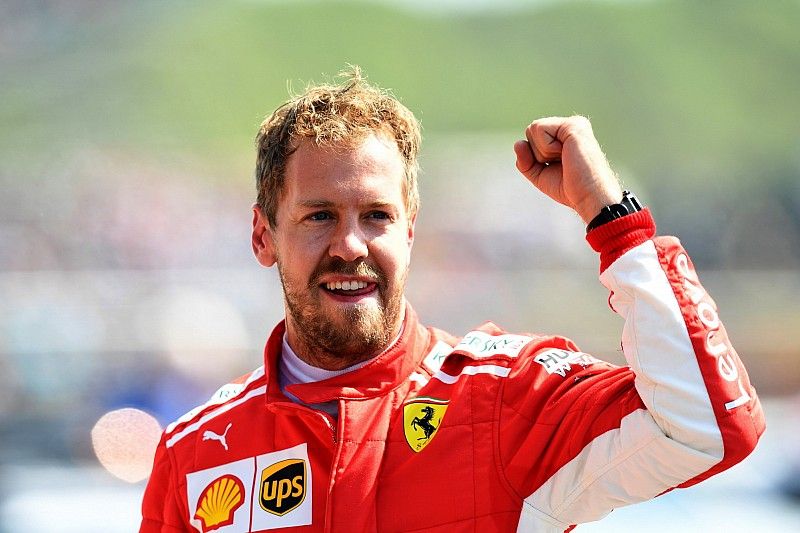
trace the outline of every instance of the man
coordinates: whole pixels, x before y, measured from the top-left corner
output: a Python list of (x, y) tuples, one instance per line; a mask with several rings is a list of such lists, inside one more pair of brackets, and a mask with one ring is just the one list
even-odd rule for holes
[(257, 137), (258, 202), (253, 209), (253, 250), (262, 266), (277, 266), (284, 289), (286, 315), (266, 343), (264, 366), (219, 390), (211, 400), (166, 428), (143, 502), (142, 532), (233, 531), (565, 531), (575, 524), (599, 519), (614, 508), (651, 498), (673, 488), (690, 486), (741, 461), (754, 447), (765, 426), (756, 394), (708, 296), (677, 239), (658, 237), (649, 211), (622, 190), (584, 117), (534, 120), (514, 147), (517, 167), (543, 193), (575, 210), (588, 225), (587, 241), (600, 254), (601, 282), (611, 291), (610, 306), (625, 319), (621, 343), (630, 367), (620, 368), (596, 360), (562, 337), (510, 334), (490, 322), (460, 337), (420, 325), (404, 294), (418, 206), (416, 156), (421, 136), (414, 116), (395, 99), (365, 82), (356, 71), (343, 85), (314, 87), (283, 105), (263, 123)]

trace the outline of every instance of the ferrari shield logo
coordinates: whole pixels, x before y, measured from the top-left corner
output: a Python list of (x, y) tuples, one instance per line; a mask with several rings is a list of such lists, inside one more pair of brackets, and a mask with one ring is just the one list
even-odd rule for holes
[(413, 451), (419, 452), (430, 443), (438, 431), (447, 408), (447, 400), (424, 397), (417, 397), (404, 405), (404, 431), (406, 440)]

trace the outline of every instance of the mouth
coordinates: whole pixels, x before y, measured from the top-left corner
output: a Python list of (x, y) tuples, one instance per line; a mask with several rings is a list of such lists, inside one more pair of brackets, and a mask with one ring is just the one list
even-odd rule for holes
[(371, 281), (359, 280), (338, 280), (321, 283), (319, 286), (324, 292), (336, 301), (347, 303), (357, 303), (364, 300), (369, 297), (376, 296), (378, 287), (377, 283)]

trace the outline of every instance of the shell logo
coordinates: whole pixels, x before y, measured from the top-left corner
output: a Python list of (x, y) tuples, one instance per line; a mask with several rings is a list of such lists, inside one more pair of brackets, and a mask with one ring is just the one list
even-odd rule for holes
[(230, 474), (226, 474), (212, 481), (202, 492), (197, 504), (197, 510), (194, 517), (201, 520), (203, 533), (210, 531), (232, 524), (235, 511), (244, 504), (244, 487), (242, 481)]

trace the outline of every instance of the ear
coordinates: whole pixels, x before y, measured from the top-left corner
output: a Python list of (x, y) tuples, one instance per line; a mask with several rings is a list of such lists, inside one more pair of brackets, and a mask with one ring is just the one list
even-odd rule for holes
[(262, 213), (258, 204), (253, 204), (252, 208), (253, 212), (252, 246), (255, 256), (260, 264), (265, 267), (270, 267), (274, 265), (276, 261), (275, 244), (271, 229), (267, 217)]
[(417, 214), (415, 213), (409, 218), (408, 225), (407, 241), (408, 247), (408, 262), (410, 265), (411, 255), (411, 250), (413, 245), (415, 232), (415, 227)]

